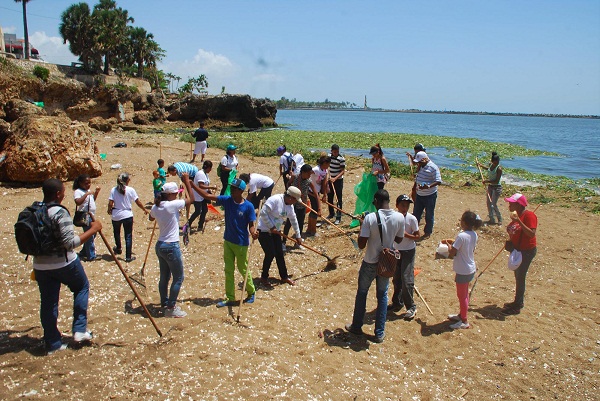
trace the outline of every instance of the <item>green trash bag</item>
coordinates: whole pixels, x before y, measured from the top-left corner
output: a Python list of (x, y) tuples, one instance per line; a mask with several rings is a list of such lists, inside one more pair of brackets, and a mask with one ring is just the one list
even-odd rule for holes
[[(358, 215), (367, 211), (372, 212), (376, 211), (373, 201), (374, 196), (378, 189), (377, 184), (377, 179), (373, 174), (364, 172), (362, 181), (357, 184), (354, 188), (354, 192), (357, 197), (354, 215)], [(360, 221), (356, 219), (350, 223), (350, 228), (354, 228), (360, 225)]]
[(237, 174), (237, 170), (233, 169), (232, 169), (229, 174), (228, 181), (228, 185), (224, 193), (224, 195), (228, 195), (229, 196), (231, 194), (230, 185), (234, 179), (235, 179)]

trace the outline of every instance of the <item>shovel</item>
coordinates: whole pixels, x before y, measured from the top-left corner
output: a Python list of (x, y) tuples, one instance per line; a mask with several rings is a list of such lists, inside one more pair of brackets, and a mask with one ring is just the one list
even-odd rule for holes
[(298, 201), (302, 204), (309, 210), (316, 214), (339, 231), (348, 237), (351, 241), (355, 249), (358, 250), (360, 249), (356, 240), (351, 237), (353, 235), (350, 233), (348, 233), (343, 230), (329, 220), (318, 213), (313, 209), (309, 206), (300, 201)]

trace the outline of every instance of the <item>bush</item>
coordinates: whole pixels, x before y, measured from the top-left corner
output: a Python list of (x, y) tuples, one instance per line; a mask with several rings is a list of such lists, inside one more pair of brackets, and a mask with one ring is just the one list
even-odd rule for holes
[(37, 77), (41, 79), (45, 82), (47, 82), (49, 77), (50, 72), (47, 68), (40, 66), (35, 66), (33, 70), (33, 74)]

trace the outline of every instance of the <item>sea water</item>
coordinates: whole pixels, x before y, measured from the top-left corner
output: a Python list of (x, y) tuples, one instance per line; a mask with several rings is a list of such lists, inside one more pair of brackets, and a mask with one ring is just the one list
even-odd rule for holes
[[(521, 168), (534, 173), (566, 177), (577, 180), (600, 177), (600, 119), (482, 115), (353, 111), (307, 110), (278, 110), (276, 122), (291, 129), (314, 131), (388, 133), (407, 133), (424, 135), (421, 141), (427, 150), (429, 156), (439, 166), (451, 168), (464, 168), (464, 161), (447, 156), (448, 152), (443, 148), (431, 148), (427, 146), (427, 135), (435, 135), (468, 138), (476, 138), (493, 142), (501, 142), (519, 145), (529, 148), (557, 153), (561, 156), (537, 156), (503, 159), (501, 154), (501, 164), (509, 168)], [(406, 163), (406, 152), (413, 149), (384, 149), (387, 159)], [(346, 154), (368, 156), (368, 149), (341, 149)]]

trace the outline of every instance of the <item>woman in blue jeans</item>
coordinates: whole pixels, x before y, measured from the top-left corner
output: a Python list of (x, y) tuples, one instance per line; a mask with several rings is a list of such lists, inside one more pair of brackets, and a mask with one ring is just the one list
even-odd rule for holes
[(143, 211), (146, 216), (149, 212), (145, 209), (136, 192), (132, 187), (128, 186), (130, 182), (130, 177), (128, 173), (121, 173), (117, 179), (117, 186), (113, 187), (109, 195), (108, 212), (111, 216), (113, 228), (113, 232), (116, 246), (112, 248), (115, 254), (121, 254), (122, 250), (120, 234), (121, 232), (121, 226), (123, 226), (125, 239), (126, 251), (126, 256), (125, 261), (128, 263), (136, 259), (132, 255), (132, 243), (133, 219), (132, 204), (135, 202)]
[[(176, 183), (170, 182), (164, 184), (160, 196), (155, 197), (155, 203), (151, 210), (149, 219), (158, 223), (160, 233), (155, 248), (159, 263), (160, 277), (158, 286), (161, 304), (165, 317), (181, 318), (187, 315), (176, 303), (184, 278), (183, 261), (179, 243), (179, 211), (192, 203), (193, 196), (188, 174), (184, 172), (181, 177), (188, 194), (187, 200), (176, 199), (180, 189)], [(173, 279), (169, 290), (169, 280)]]

